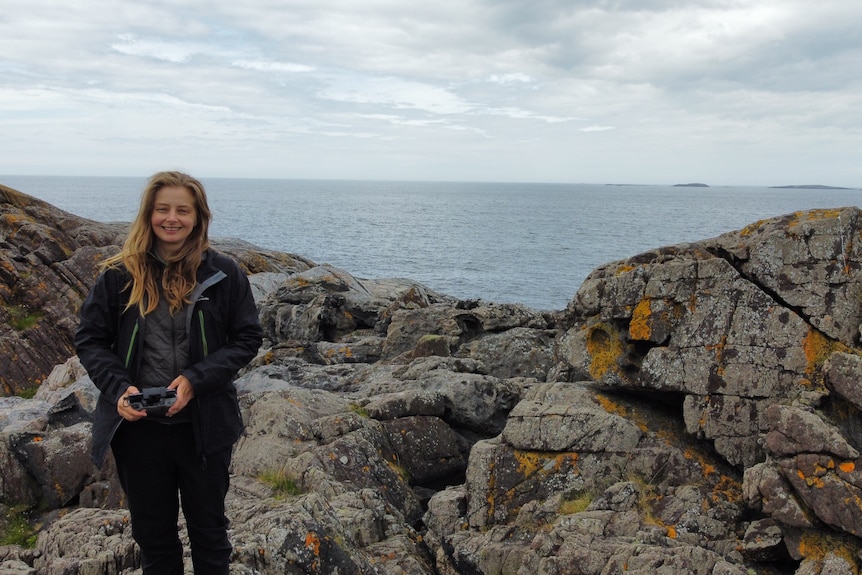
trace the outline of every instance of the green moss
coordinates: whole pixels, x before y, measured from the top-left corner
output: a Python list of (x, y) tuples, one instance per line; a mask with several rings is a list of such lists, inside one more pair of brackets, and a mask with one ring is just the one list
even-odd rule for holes
[(24, 331), (35, 325), (45, 314), (41, 311), (31, 311), (25, 306), (10, 305), (6, 308), (10, 315), (10, 325), (18, 331)]
[(5, 527), (0, 534), (0, 546), (11, 545), (17, 545), (26, 548), (31, 549), (35, 547), (37, 536), (37, 532), (30, 524), (27, 518), (28, 510), (25, 506), (15, 506), (7, 509), (4, 523)]
[(32, 399), (35, 395), (39, 389), (40, 385), (37, 384), (24, 389), (17, 393), (18, 396), (27, 399)]
[(288, 476), (283, 470), (270, 470), (262, 472), (257, 479), (271, 488), (276, 499), (282, 499), (289, 496), (300, 495), (302, 491), (293, 478)]
[(360, 405), (355, 403), (350, 403), (350, 410), (360, 416), (366, 418), (370, 418), (370, 414), (368, 412), (364, 407)]

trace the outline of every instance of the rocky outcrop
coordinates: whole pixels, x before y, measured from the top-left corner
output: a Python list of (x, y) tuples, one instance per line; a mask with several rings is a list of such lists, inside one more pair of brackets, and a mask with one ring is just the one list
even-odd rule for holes
[(687, 435), (713, 447), (723, 461), (744, 472), (743, 493), (747, 507), (768, 516), (768, 523), (753, 522), (749, 527), (755, 531), (764, 525), (783, 534), (786, 551), (795, 560), (823, 559), (826, 551), (840, 550), (843, 557), (858, 558), (858, 520), (862, 506), (858, 473), (860, 440), (858, 391), (862, 288), (859, 209), (849, 208), (796, 213), (755, 223), (742, 230), (691, 245), (673, 246), (604, 266), (591, 274), (568, 307), (571, 326), (560, 340), (561, 352), (575, 368), (606, 388), (638, 393), (675, 405)]
[[(406, 280), (355, 278), (345, 271), (296, 259), (295, 269), (272, 269), (268, 253), (251, 277), (267, 339), (259, 355), (237, 380), (247, 432), (235, 449), (229, 508), (234, 546), (232, 573), (496, 574), (721, 573), (857, 574), (862, 560), (862, 479), (860, 475), (862, 355), (860, 351), (860, 212), (850, 208), (786, 215), (695, 244), (666, 247), (594, 270), (565, 310), (551, 313), (480, 301), (460, 301)], [(9, 396), (0, 402), (0, 506), (27, 509), (40, 527), (34, 547), (0, 546), (0, 573), (136, 573), (138, 559), (112, 469), (93, 470), (87, 460), (89, 414), (96, 391), (73, 358), (56, 367), (32, 400)], [(257, 250), (245, 245), (235, 257), (257, 262)]]

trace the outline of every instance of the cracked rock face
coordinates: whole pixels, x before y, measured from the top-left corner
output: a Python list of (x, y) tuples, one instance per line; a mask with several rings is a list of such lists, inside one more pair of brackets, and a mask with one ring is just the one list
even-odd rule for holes
[[(701, 242), (668, 247), (602, 266), (590, 275), (568, 307), (569, 327), (560, 340), (560, 354), (578, 371), (589, 375), (602, 387), (667, 397), (681, 407), (687, 434), (710, 442), (726, 462), (744, 471), (747, 503), (771, 517), (770, 530), (784, 529), (793, 558), (805, 559), (824, 544), (813, 540), (812, 531), (825, 524), (836, 529), (842, 542), (848, 533), (858, 538), (862, 505), (860, 413), (862, 290), (862, 225), (858, 208), (806, 211), (757, 222), (741, 230)], [(859, 544), (851, 538), (849, 546), (855, 549)]]

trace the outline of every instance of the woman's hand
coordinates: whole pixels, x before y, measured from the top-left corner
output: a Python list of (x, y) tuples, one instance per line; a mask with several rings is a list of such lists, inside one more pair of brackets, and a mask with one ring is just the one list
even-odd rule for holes
[(134, 386), (129, 386), (118, 401), (117, 408), (119, 415), (128, 421), (136, 421), (146, 416), (146, 412), (142, 410), (136, 410), (129, 404), (128, 395), (141, 392)]
[(181, 375), (172, 381), (168, 388), (176, 390), (176, 399), (174, 403), (168, 410), (166, 414), (169, 418), (185, 408), (188, 403), (195, 395), (194, 389), (190, 381), (185, 376)]

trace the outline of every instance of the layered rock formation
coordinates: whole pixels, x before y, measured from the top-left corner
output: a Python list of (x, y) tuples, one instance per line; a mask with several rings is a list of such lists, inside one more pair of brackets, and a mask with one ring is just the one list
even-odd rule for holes
[[(345, 271), (229, 241), (218, 244), (249, 269), (267, 339), (261, 353), (237, 381), (248, 431), (236, 446), (229, 508), (235, 548), (232, 573), (483, 574), (738, 573), (857, 574), (862, 526), (860, 347), (860, 211), (849, 208), (786, 215), (695, 244), (666, 247), (594, 270), (565, 310), (541, 313), (521, 306), (457, 300), (406, 280), (355, 278)], [(136, 573), (138, 558), (112, 468), (97, 470), (89, 465), (89, 414), (96, 391), (67, 348), (62, 356), (29, 352), (18, 372), (2, 371), (7, 391), (26, 389), (58, 362), (31, 400), (12, 396), (0, 400), (0, 499), (4, 509), (25, 509), (40, 528), (34, 547), (0, 546), (0, 573)], [(96, 261), (118, 241), (117, 228), (80, 220), (7, 189), (2, 207), (7, 244), (1, 247), (5, 270), (3, 301), (14, 307), (30, 291), (29, 309), (52, 315), (53, 340), (68, 343), (76, 301), (54, 302), (60, 294), (83, 294), (92, 280)], [(16, 277), (37, 273), (63, 285), (61, 270), (75, 267), (77, 283), (51, 293), (16, 288)], [(67, 231), (62, 249), (24, 265), (40, 233), (59, 238), (55, 226)], [(11, 328), (2, 341), (26, 347), (49, 322)], [(6, 228), (18, 213), (30, 214), (28, 226)]]

